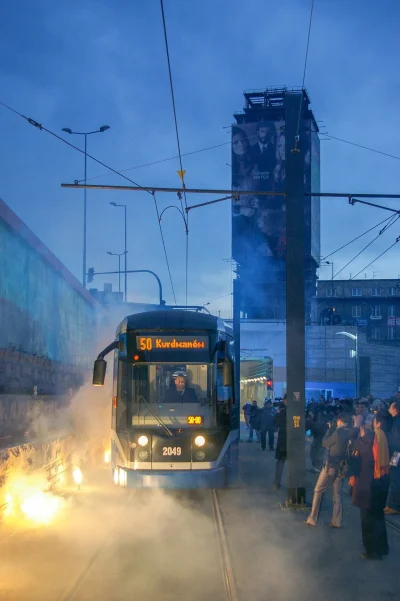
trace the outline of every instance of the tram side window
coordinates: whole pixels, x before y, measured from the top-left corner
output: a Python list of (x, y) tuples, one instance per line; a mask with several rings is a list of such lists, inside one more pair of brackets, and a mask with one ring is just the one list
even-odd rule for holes
[(117, 430), (127, 430), (128, 424), (128, 417), (127, 413), (128, 401), (131, 396), (132, 387), (131, 368), (130, 364), (124, 361), (119, 361), (118, 370), (118, 388), (117, 401), (116, 418)]
[(224, 386), (223, 371), (223, 363), (222, 361), (217, 364), (217, 379), (216, 394), (217, 398), (216, 400), (217, 424), (220, 426), (230, 427), (230, 411), (233, 401), (233, 390), (232, 386)]

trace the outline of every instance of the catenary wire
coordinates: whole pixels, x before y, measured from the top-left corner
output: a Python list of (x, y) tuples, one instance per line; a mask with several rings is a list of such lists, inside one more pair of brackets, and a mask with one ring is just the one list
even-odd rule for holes
[[(184, 179), (183, 167), (178, 124), (172, 75), (171, 65), (166, 24), (163, 0), (160, 0), (161, 11), (164, 36), (168, 70), (171, 96), (177, 145), (181, 175), (184, 200), (186, 210), (188, 206), (187, 202)], [(188, 215), (186, 212), (186, 218), (185, 222), (186, 234), (185, 261), (185, 287), (186, 307), (188, 303), (188, 269), (189, 247)], [(184, 209), (181, 196), (179, 193), (178, 196), (181, 204), (182, 214), (184, 216)]]
[[(168, 69), (170, 88), (171, 95), (175, 129), (177, 144), (179, 159), (180, 166), (180, 170), (183, 171), (182, 160), (182, 156), (180, 147), (179, 130), (178, 125), (174, 91), (170, 59), (169, 50), (168, 40), (165, 17), (163, 0), (160, 0), (161, 11), (166, 53)], [(182, 180), (185, 203), (185, 207), (187, 208), (186, 194), (184, 188), (183, 177), (182, 175)], [(182, 206), (182, 212), (183, 210), (183, 204)]]
[[(319, 132), (320, 135), (352, 145), (390, 158), (400, 160), (399, 156), (394, 155), (347, 140), (330, 135), (326, 132)], [(179, 154), (174, 156), (138, 165), (126, 169), (120, 170), (117, 174), (119, 175), (126, 172), (171, 161), (179, 158)], [(180, 156), (184, 157), (194, 155), (232, 144), (230, 139), (229, 141), (185, 153)], [(108, 173), (104, 173), (90, 177), (85, 181), (90, 181), (104, 177)], [(257, 136), (251, 135), (246, 138), (250, 140)], [(83, 179), (81, 180), (76, 180), (80, 183), (84, 181)], [(235, 126), (240, 128), (240, 124)]]
[(363, 149), (372, 152), (391, 158), (398, 160), (400, 160), (400, 157), (392, 154), (388, 153), (375, 149), (347, 140), (334, 136), (331, 135), (325, 132), (319, 132), (320, 134), (332, 139)]
[(307, 40), (305, 57), (303, 73), (300, 104), (299, 111), (297, 127), (295, 143), (295, 148), (297, 148), (297, 144), (299, 137), (300, 124), (301, 116), (303, 95), (307, 66), (310, 40), (311, 30), (313, 15), (314, 4), (314, 0), (311, 0), (311, 6), (309, 23)]
[(333, 251), (324, 257), (320, 259), (320, 262), (325, 260), (338, 252), (348, 246), (362, 237), (380, 225), (393, 218), (390, 216), (388, 217), (364, 232), (358, 236), (354, 238), (345, 244), (334, 251)]
[[(356, 259), (370, 246), (388, 229), (397, 222), (400, 216), (391, 216), (392, 222), (387, 224), (378, 234), (375, 238), (374, 238), (360, 251), (343, 267), (337, 272), (336, 272), (331, 280), (327, 280), (326, 284), (320, 288), (319, 293), (326, 289), (327, 287), (331, 285), (332, 280), (347, 267)], [(350, 278), (353, 279), (355, 278)]]
[[(6, 108), (22, 118), (35, 127), (45, 132), (66, 144), (82, 154), (86, 154), (83, 150), (68, 141), (57, 134), (48, 129), (38, 122), (31, 118), (29, 118), (6, 104), (0, 100), (0, 105)], [(131, 179), (87, 153), (86, 156), (115, 174), (120, 176), (136, 186), (141, 187), (138, 183)], [(160, 232), (168, 271), (172, 290), (175, 302), (177, 305), (172, 278), (167, 251), (160, 221), (159, 222)], [(157, 213), (158, 215), (158, 209), (155, 194), (148, 190), (148, 193), (152, 195), (155, 201)]]
[(355, 279), (361, 273), (376, 261), (382, 257), (385, 254), (392, 248), (400, 241), (400, 236), (396, 238), (395, 242), (391, 245), (361, 270), (354, 276), (351, 278), (349, 279)]

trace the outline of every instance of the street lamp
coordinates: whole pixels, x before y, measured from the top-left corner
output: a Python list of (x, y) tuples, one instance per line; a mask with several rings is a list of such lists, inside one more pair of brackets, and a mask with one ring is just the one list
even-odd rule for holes
[[(102, 133), (111, 128), (107, 125), (102, 125), (98, 130), (87, 132), (77, 132), (73, 131), (69, 128), (62, 128), (62, 132), (63, 131), (71, 135), (79, 135), (84, 136), (84, 182), (86, 187), (87, 179), (87, 137), (94, 134), (98, 133)], [(82, 282), (84, 287), (86, 288), (86, 263), (87, 231), (87, 190), (85, 186), (84, 191), (84, 219), (83, 252), (83, 267)]]
[(115, 207), (123, 207), (124, 209), (124, 244), (125, 248), (124, 252), (125, 256), (124, 281), (125, 297), (125, 302), (127, 302), (127, 247), (127, 206), (124, 204), (118, 204), (114, 202), (110, 202), (109, 204)]
[(115, 253), (108, 251), (107, 250), (107, 254), (111, 256), (118, 256), (118, 270), (119, 288), (119, 292), (121, 292), (121, 269), (120, 260), (121, 256), (125, 254), (126, 253)]
[(343, 335), (355, 341), (355, 349), (351, 351), (351, 357), (354, 357), (355, 361), (355, 395), (357, 399), (358, 397), (358, 337), (356, 333), (356, 335), (351, 333), (342, 331), (343, 332), (336, 332), (337, 335)]

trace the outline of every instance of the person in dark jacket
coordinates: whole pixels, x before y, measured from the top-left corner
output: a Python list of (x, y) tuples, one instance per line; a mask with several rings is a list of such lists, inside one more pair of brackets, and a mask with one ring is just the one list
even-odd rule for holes
[(389, 494), (385, 511), (387, 515), (400, 515), (400, 449), (400, 401), (395, 401), (390, 405), (389, 412), (393, 419), (392, 426), (388, 439), (389, 445), (389, 450), (391, 458), (390, 477), (390, 485)]
[(287, 457), (287, 408), (286, 410), (287, 402), (286, 394), (277, 414), (274, 417), (274, 425), (278, 430), (278, 435), (277, 439), (275, 457), (277, 461), (276, 465), (274, 482), (273, 487), (274, 490), (278, 490), (281, 486), (281, 482), (283, 473), (284, 465), (286, 461)]
[(274, 451), (274, 435), (275, 431), (274, 420), (275, 413), (273, 409), (272, 402), (268, 400), (264, 402), (264, 406), (260, 414), (260, 430), (261, 448), (264, 452), (266, 449), (266, 437), (268, 432), (269, 451)]
[(389, 451), (386, 436), (382, 428), (383, 423), (377, 416), (374, 421), (374, 433), (365, 427), (360, 427), (360, 437), (352, 443), (352, 450), (359, 454), (361, 461), (360, 473), (354, 479), (352, 494), (352, 504), (360, 508), (362, 538), (365, 551), (361, 557), (365, 559), (382, 559), (382, 555), (387, 555), (389, 551), (384, 512), (384, 508), (389, 486)]
[(306, 429), (311, 431), (311, 434), (313, 438), (310, 449), (310, 458), (314, 470), (320, 472), (322, 468), (324, 457), (324, 450), (322, 446), (322, 442), (325, 434), (328, 428), (327, 424), (329, 420), (325, 411), (319, 411), (318, 410), (309, 413), (309, 417), (306, 421)]
[(345, 457), (349, 442), (354, 435), (353, 429), (349, 429), (350, 416), (343, 413), (338, 416), (336, 423), (329, 423), (329, 428), (324, 437), (321, 445), (328, 450), (328, 456), (325, 464), (321, 471), (315, 487), (311, 512), (306, 522), (307, 525), (316, 527), (318, 521), (323, 495), (330, 485), (332, 485), (333, 491), (333, 512), (331, 522), (329, 526), (333, 528), (340, 528), (342, 523), (342, 515), (343, 511), (342, 500), (342, 492), (344, 480), (341, 471), (341, 465)]
[(253, 442), (253, 436), (255, 430), (257, 442), (260, 442), (260, 414), (261, 410), (258, 408), (256, 400), (253, 400), (251, 407), (249, 411), (249, 437), (247, 442)]

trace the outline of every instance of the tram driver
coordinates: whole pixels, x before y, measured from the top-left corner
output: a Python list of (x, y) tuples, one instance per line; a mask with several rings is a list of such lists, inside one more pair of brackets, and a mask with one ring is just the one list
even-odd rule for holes
[(194, 403), (198, 402), (197, 396), (195, 390), (187, 386), (187, 380), (185, 374), (178, 374), (173, 381), (170, 387), (167, 391), (165, 395), (164, 402), (165, 404), (182, 403)]

